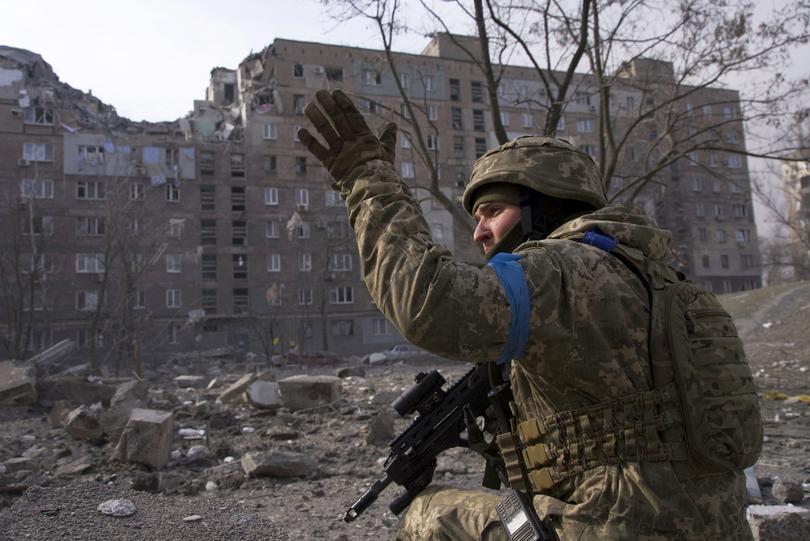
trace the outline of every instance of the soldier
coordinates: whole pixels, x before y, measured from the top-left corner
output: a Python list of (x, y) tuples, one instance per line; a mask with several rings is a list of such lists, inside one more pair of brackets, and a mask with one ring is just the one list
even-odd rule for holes
[[(609, 205), (594, 160), (565, 141), (544, 137), (520, 137), (479, 158), (463, 195), (463, 206), (478, 222), (474, 236), (490, 263), (481, 267), (455, 260), (445, 247), (433, 241), (419, 205), (393, 166), (396, 125), (389, 124), (378, 139), (343, 92), (320, 90), (304, 112), (326, 142), (325, 147), (304, 129), (299, 132), (301, 142), (329, 171), (346, 205), (356, 236), (365, 282), (378, 307), (410, 342), (446, 358), (499, 363), (511, 381), (514, 397), (512, 431), (499, 441), (502, 452), (516, 451), (521, 460), (508, 471), (511, 487), (530, 495), (536, 511), (561, 539), (752, 539), (744, 514), (746, 495), (743, 468), (755, 461), (761, 440), (756, 397), (733, 323), (712, 296), (668, 267), (670, 234), (658, 229), (637, 205)], [(431, 486), (416, 498), (405, 513), (397, 538), (403, 540), (441, 539), (445, 540), (508, 539), (495, 510), (498, 494)]]

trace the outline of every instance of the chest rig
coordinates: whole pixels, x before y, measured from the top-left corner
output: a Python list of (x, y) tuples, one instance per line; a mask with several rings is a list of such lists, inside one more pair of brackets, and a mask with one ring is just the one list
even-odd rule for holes
[(496, 437), (510, 487), (529, 494), (546, 492), (559, 482), (600, 466), (633, 462), (670, 462), (678, 478), (687, 479), (744, 469), (756, 462), (762, 448), (762, 428), (757, 394), (741, 342), (730, 316), (712, 294), (666, 265), (649, 261), (638, 251), (624, 246), (596, 229), (571, 238), (601, 249), (618, 259), (637, 276), (648, 292), (650, 307), (649, 361), (654, 388), (580, 408), (556, 412), (546, 417), (518, 422), (503, 373), (510, 365), (501, 362), (490, 369), (493, 392), (491, 397), (499, 418), (502, 432)]

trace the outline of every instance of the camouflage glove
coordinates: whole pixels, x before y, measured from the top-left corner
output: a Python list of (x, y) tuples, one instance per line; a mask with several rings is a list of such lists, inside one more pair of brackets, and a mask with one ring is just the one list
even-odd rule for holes
[(317, 90), (314, 102), (310, 102), (303, 111), (326, 142), (329, 148), (324, 146), (304, 128), (299, 130), (298, 137), (310, 153), (314, 155), (327, 169), (334, 180), (332, 187), (337, 190), (344, 188), (346, 178), (353, 169), (371, 160), (380, 159), (394, 164), (397, 125), (391, 122), (385, 127), (380, 137), (374, 135), (361, 114), (347, 96), (340, 90), (331, 91)]

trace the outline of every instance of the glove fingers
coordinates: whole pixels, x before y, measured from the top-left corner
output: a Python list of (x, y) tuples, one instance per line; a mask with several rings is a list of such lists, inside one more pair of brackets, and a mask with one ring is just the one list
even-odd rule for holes
[(331, 149), (338, 150), (341, 146), (339, 137), (332, 126), (317, 106), (312, 103), (308, 103), (304, 110), (306, 116), (328, 144)]
[(335, 90), (332, 94), (335, 102), (342, 111), (354, 135), (358, 138), (371, 132), (361, 113), (357, 109), (351, 100), (340, 90)]
[(305, 127), (298, 130), (298, 137), (300, 141), (311, 154), (312, 154), (322, 163), (328, 168), (330, 166), (331, 159), (330, 152), (313, 137)]
[(343, 111), (337, 104), (330, 93), (325, 90), (318, 90), (315, 95), (317, 101), (320, 105), (328, 120), (330, 120), (338, 136), (344, 143), (356, 139), (355, 135), (349, 124)]
[(388, 152), (394, 154), (396, 150), (396, 136), (398, 127), (396, 123), (391, 122), (386, 125), (379, 139)]

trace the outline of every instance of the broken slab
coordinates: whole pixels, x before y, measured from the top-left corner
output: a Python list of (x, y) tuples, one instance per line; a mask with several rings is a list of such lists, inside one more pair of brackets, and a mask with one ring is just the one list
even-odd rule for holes
[(316, 471), (317, 464), (309, 455), (291, 452), (248, 452), (242, 457), (240, 462), (243, 470), (250, 477), (266, 476), (278, 478), (302, 477)]
[(756, 541), (767, 541), (798, 540), (810, 539), (810, 510), (790, 505), (753, 505), (748, 507), (747, 517)]
[(103, 431), (108, 437), (110, 441), (117, 442), (126, 426), (133, 410), (137, 408), (146, 408), (146, 404), (143, 400), (135, 399), (117, 403), (113, 405), (108, 409), (103, 411), (99, 416), (99, 423)]
[(34, 464), (33, 459), (26, 457), (15, 457), (2, 462), (3, 470), (6, 473), (14, 473), (23, 470), (29, 470), (33, 468)]
[(146, 382), (138, 380), (131, 380), (118, 384), (114, 393), (110, 399), (110, 407), (113, 407), (120, 403), (145, 399), (148, 392), (148, 385)]
[(76, 345), (74, 341), (69, 339), (65, 339), (46, 349), (29, 359), (29, 362), (39, 367), (50, 365), (55, 363), (75, 350)]
[(104, 438), (103, 431), (99, 423), (97, 415), (88, 406), (82, 405), (71, 411), (67, 416), (65, 426), (69, 435), (76, 439), (96, 443), (102, 442)]
[(238, 380), (229, 386), (219, 395), (218, 400), (224, 402), (234, 399), (242, 395), (251, 383), (256, 379), (256, 375), (253, 373), (249, 373), (244, 375)]
[(247, 389), (245, 393), (247, 399), (250, 404), (258, 408), (275, 410), (282, 406), (282, 402), (278, 384), (274, 382), (266, 381), (254, 381)]
[(156, 469), (165, 466), (170, 460), (172, 442), (174, 435), (174, 417), (171, 412), (137, 408), (132, 410), (130, 417), (125, 428), (113, 453), (113, 458), (126, 462), (134, 462), (148, 465)]
[(208, 382), (208, 378), (204, 376), (194, 375), (181, 375), (174, 378), (174, 381), (178, 388), (202, 388), (206, 386)]
[(16, 402), (21, 403), (32, 403), (37, 401), (37, 392), (35, 379), (33, 369), (29, 366), (25, 367), (16, 365), (10, 361), (2, 361), (0, 364), (0, 404)]
[(804, 498), (804, 492), (801, 484), (783, 479), (776, 479), (771, 490), (773, 498), (780, 503), (786, 503), (790, 504), (801, 503)]
[(342, 392), (342, 382), (340, 378), (332, 376), (320, 376), (298, 375), (282, 379), (278, 383), (283, 405), (292, 410), (306, 409), (321, 406), (332, 403), (341, 398)]

